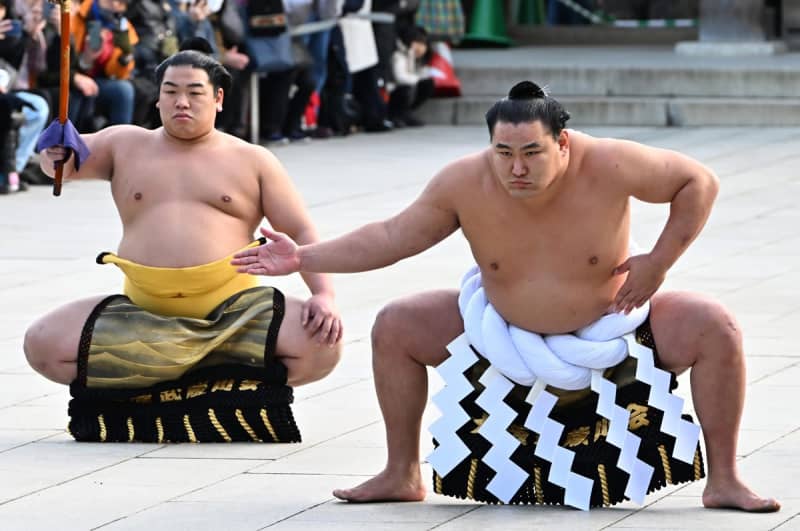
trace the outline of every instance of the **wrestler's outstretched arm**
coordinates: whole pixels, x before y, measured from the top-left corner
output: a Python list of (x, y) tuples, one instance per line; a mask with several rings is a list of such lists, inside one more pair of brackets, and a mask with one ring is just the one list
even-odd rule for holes
[(645, 202), (670, 204), (670, 216), (651, 252), (630, 257), (614, 269), (615, 274), (628, 274), (615, 299), (615, 310), (627, 313), (649, 300), (663, 282), (667, 272), (699, 234), (708, 218), (719, 188), (719, 180), (711, 170), (694, 159), (674, 151), (655, 148), (624, 140), (603, 139), (598, 141), (592, 154), (592, 168), (599, 174), (612, 176), (608, 185), (616, 187), (624, 198), (632, 196)]
[[(110, 180), (113, 174), (113, 154), (115, 146), (125, 147), (135, 141), (135, 135), (141, 134), (134, 125), (119, 125), (109, 127), (95, 133), (81, 135), (81, 139), (85, 142), (90, 152), (89, 157), (81, 163), (79, 170), (75, 170), (73, 162), (74, 154), (70, 153), (69, 158), (63, 163), (63, 180), (93, 179)], [(42, 150), (40, 154), (40, 168), (48, 176), (52, 178), (55, 174), (55, 163), (64, 159), (69, 152), (64, 146), (57, 145)]]
[(446, 168), (431, 181), (418, 199), (396, 216), (380, 222), (371, 223), (333, 240), (307, 245), (298, 246), (286, 235), (266, 229), (261, 231), (270, 241), (264, 245), (237, 253), (232, 262), (240, 272), (261, 275), (283, 275), (299, 271), (342, 273), (367, 271), (384, 267), (428, 249), (454, 232), (459, 226), (451, 191), (457, 184), (459, 171), (457, 163)]

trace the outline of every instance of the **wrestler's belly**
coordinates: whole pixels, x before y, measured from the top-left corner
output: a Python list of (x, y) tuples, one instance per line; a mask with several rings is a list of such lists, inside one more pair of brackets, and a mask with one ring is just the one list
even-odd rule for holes
[(139, 216), (131, 222), (124, 223), (123, 235), (118, 248), (119, 256), (143, 265), (174, 268), (195, 266), (215, 261), (244, 247), (253, 240), (253, 229), (249, 223), (222, 213), (205, 211), (198, 212), (185, 212), (181, 215), (161, 215)]
[(539, 283), (529, 282), (507, 286), (499, 286), (484, 282), (484, 286), (489, 300), (504, 319), (517, 327), (543, 334), (570, 333), (595, 321), (607, 313), (624, 278), (617, 277), (600, 284), (578, 283), (573, 282), (563, 283), (551, 281)]

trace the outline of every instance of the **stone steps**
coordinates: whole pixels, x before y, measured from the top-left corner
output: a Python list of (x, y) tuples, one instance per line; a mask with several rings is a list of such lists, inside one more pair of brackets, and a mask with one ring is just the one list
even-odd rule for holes
[[(787, 98), (722, 98), (678, 97), (674, 98), (654, 97), (563, 96), (559, 98), (573, 117), (568, 124), (575, 126), (738, 126), (795, 126), (800, 124), (800, 101)], [(484, 114), (501, 95), (489, 96), (473, 96), (458, 98), (436, 99), (428, 102), (419, 114), (422, 119), (433, 125), (480, 125), (485, 123)]]
[(591, 67), (567, 65), (561, 66), (534, 65), (523, 68), (457, 68), (457, 75), (461, 81), (464, 94), (470, 96), (496, 95), (504, 93), (518, 81), (526, 79), (545, 82), (550, 92), (555, 96), (644, 97), (665, 97), (796, 98), (800, 92), (800, 70), (787, 69), (741, 69), (692, 67), (678, 68), (665, 68), (657, 66), (643, 67), (638, 65), (604, 66)]
[(672, 47), (562, 46), (558, 47), (523, 47), (504, 50), (457, 50), (454, 55), (457, 74), (462, 84), (463, 98), (432, 101), (421, 110), (420, 117), (432, 124), (483, 124), (483, 115), (489, 106), (520, 80), (529, 79), (546, 86), (549, 92), (564, 102), (573, 117), (571, 124), (594, 125), (666, 126), (737, 125), (786, 126), (800, 125), (800, 53), (790, 53), (764, 57), (721, 57), (717, 58), (682, 56), (675, 53)]
[(678, 42), (697, 39), (698, 31), (696, 27), (635, 28), (625, 28), (596, 25), (551, 26), (547, 25), (525, 26), (516, 26), (508, 27), (509, 35), (517, 45), (562, 45), (566, 43), (585, 45), (629, 45), (633, 43), (640, 45), (658, 45), (663, 44), (672, 45)]

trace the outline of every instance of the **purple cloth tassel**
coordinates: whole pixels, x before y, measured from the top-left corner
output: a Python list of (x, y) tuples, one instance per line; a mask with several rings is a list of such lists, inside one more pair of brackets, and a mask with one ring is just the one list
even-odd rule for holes
[(88, 158), (90, 154), (89, 149), (72, 123), (68, 120), (63, 125), (56, 119), (41, 133), (36, 146), (37, 151), (56, 146), (64, 146), (69, 150), (63, 162), (69, 159), (71, 152), (75, 152), (74, 163), (76, 171), (80, 169), (82, 162)]

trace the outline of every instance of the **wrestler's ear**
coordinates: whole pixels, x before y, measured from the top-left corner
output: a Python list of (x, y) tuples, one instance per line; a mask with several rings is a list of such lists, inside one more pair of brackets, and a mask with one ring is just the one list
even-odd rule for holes
[(221, 112), (223, 108), (222, 106), (224, 98), (224, 91), (222, 88), (218, 88), (215, 96), (215, 100), (216, 108), (217, 112)]
[(559, 150), (562, 155), (566, 155), (569, 149), (569, 134), (566, 129), (562, 129), (560, 133), (557, 141), (559, 146)]

